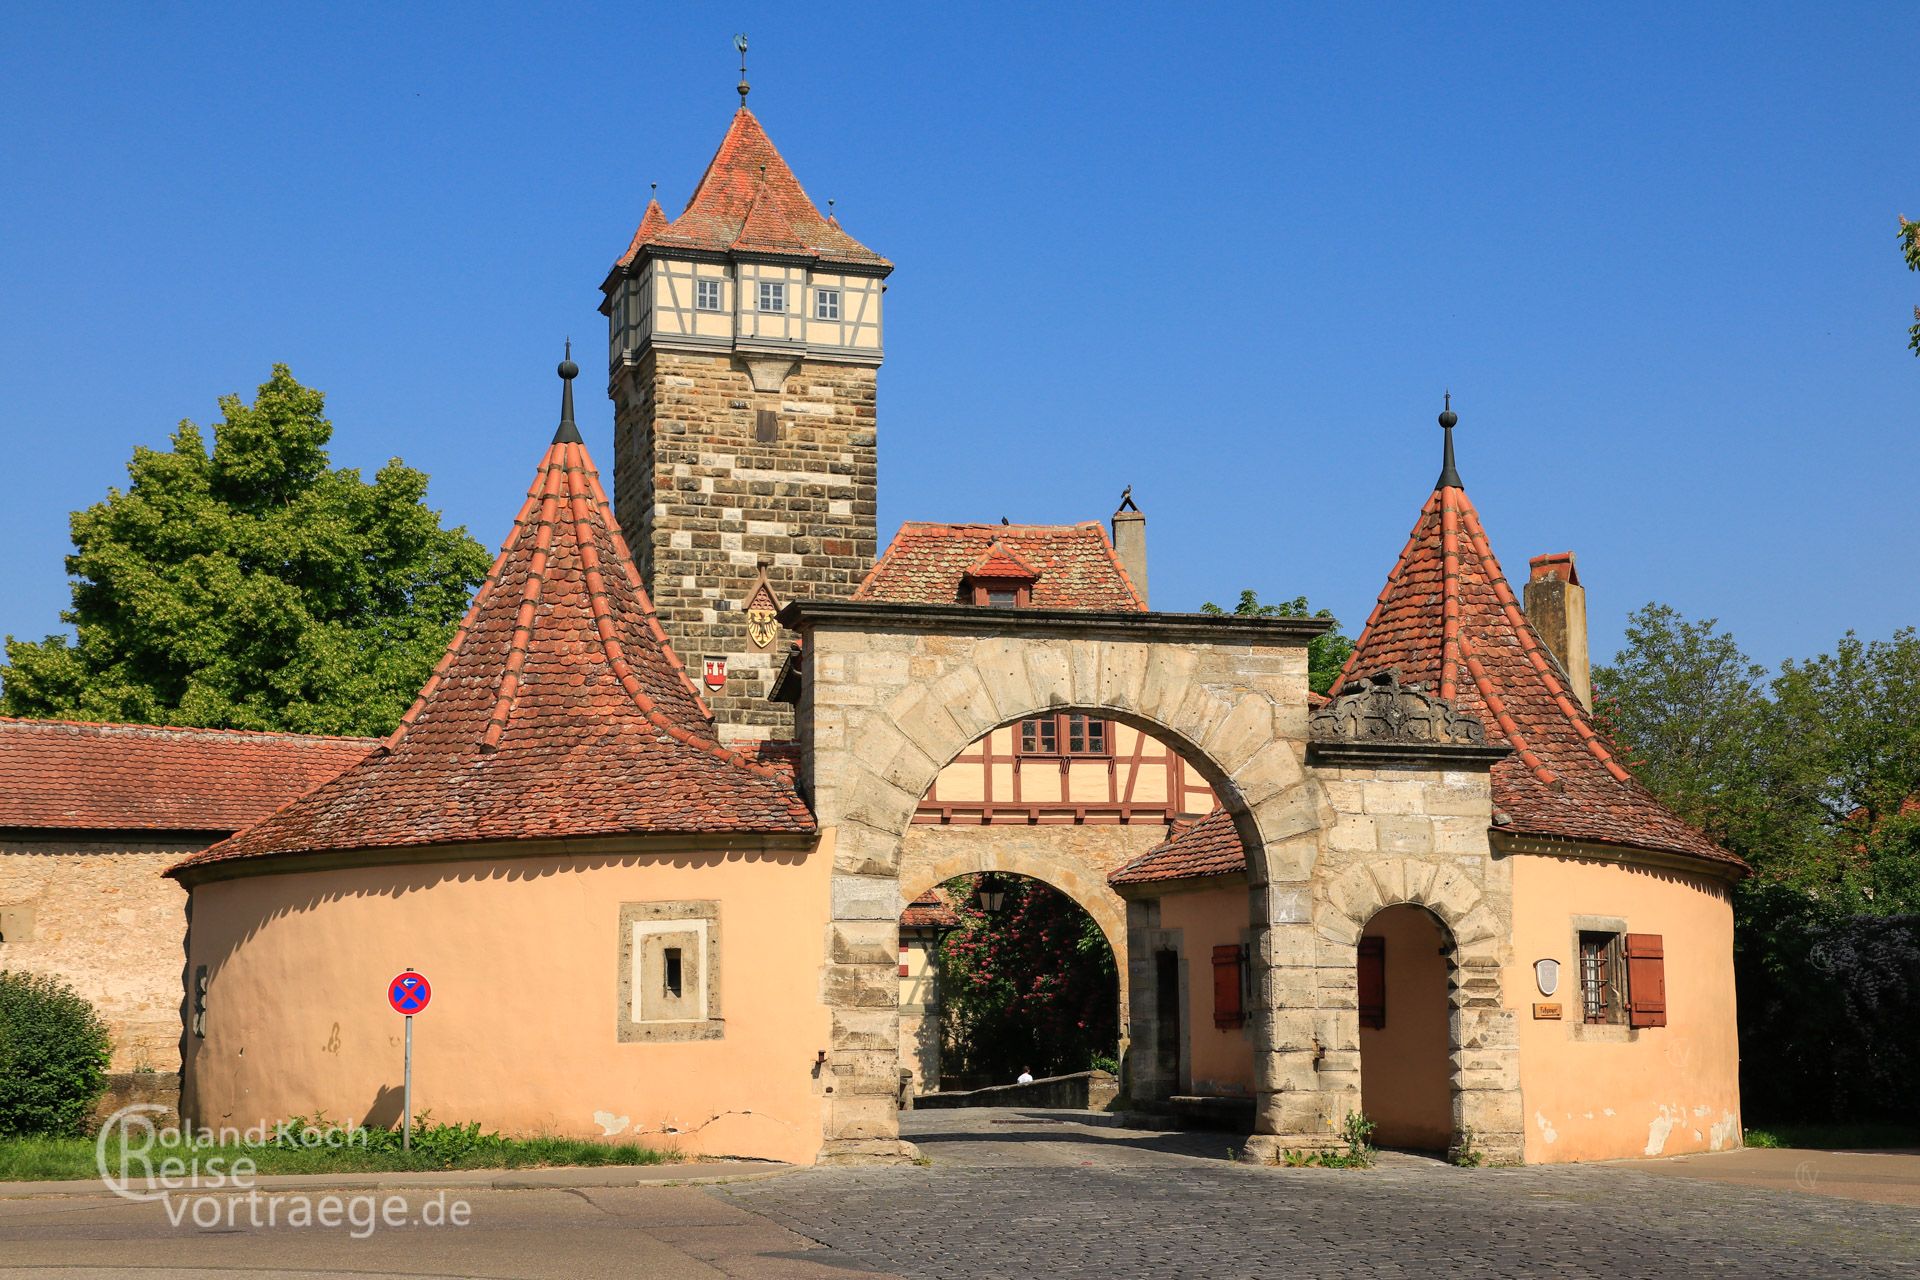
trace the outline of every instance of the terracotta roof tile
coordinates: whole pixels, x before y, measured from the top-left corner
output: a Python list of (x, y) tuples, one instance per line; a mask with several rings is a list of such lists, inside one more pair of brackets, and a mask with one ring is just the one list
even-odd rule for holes
[(754, 115), (742, 105), (683, 212), (669, 224), (653, 202), (617, 268), (628, 267), (649, 247), (717, 252), (763, 253), (815, 258), (825, 262), (890, 270), (892, 264), (845, 233), (834, 218), (821, 215)]
[(1630, 773), (1571, 693), (1565, 674), (1529, 624), (1497, 561), (1476, 510), (1463, 488), (1447, 484), (1431, 494), (1334, 689), (1353, 679), (1397, 669), (1403, 682), (1420, 685), (1485, 723), (1489, 739), (1511, 745), (1515, 754), (1492, 766), (1493, 804), (1512, 820), (1506, 829), (1516, 833), (1636, 847), (1744, 866), (1661, 804)]
[(250, 825), (334, 777), (379, 745), (377, 739), (62, 721), (0, 718), (0, 828), (167, 830), (230, 833)]
[(503, 549), (437, 669), (384, 747), (299, 803), (176, 867), (289, 853), (491, 840), (523, 840), (637, 833), (797, 833), (813, 830), (813, 820), (793, 785), (791, 769), (768, 762), (760, 748), (729, 748), (716, 742), (710, 715), (661, 628), (584, 445), (569, 437), (550, 447)]
[[(1334, 689), (1355, 679), (1391, 670), (1482, 720), (1490, 740), (1512, 746), (1514, 754), (1492, 766), (1492, 801), (1513, 833), (1652, 850), (1737, 866), (1746, 865), (1675, 815), (1634, 779), (1569, 690), (1565, 675), (1531, 627), (1498, 564), (1476, 510), (1463, 489), (1449, 484), (1431, 494)], [(1230, 819), (1222, 809), (1111, 875), (1113, 884), (1146, 883), (1245, 870), (1244, 853)], [(1562, 557), (1546, 557), (1557, 569)]]
[(854, 599), (901, 603), (954, 603), (962, 581), (978, 564), (989, 563), (995, 545), (1036, 575), (1031, 592), (1032, 607), (1138, 612), (1146, 608), (1120, 564), (1102, 524), (1090, 521), (1071, 525), (1017, 525), (911, 522), (905, 523), (855, 593)]
[(900, 919), (900, 928), (943, 929), (959, 928), (961, 919), (944, 890), (937, 887), (921, 895), (907, 906)]
[(1222, 807), (1198, 821), (1177, 830), (1171, 839), (1157, 846), (1110, 874), (1108, 882), (1114, 885), (1145, 884), (1241, 872), (1247, 869), (1244, 848), (1230, 813)]

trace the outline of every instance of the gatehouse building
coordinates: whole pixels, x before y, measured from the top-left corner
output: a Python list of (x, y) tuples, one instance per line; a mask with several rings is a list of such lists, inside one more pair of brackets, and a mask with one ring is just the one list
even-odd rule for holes
[[(168, 869), (142, 865), (153, 947), (89, 969), (84, 925), (29, 944), (0, 931), (0, 952), (102, 990), (114, 982), (175, 994), (183, 1111), (198, 1123), (233, 1126), (320, 1113), (388, 1124), (399, 1119), (400, 1029), (383, 989), (404, 968), (431, 975), (434, 1003), (416, 1025), (415, 1096), (436, 1115), (515, 1132), (600, 1136), (804, 1163), (908, 1160), (897, 1122), (901, 1089), (938, 1087), (938, 994), (927, 959), (955, 918), (939, 887), (961, 875), (1030, 876), (1067, 895), (1095, 921), (1117, 958), (1126, 1097), (1232, 1106), (1251, 1128), (1250, 1156), (1331, 1143), (1348, 1113), (1365, 1110), (1394, 1145), (1473, 1148), (1496, 1160), (1561, 1161), (1722, 1149), (1740, 1142), (1730, 891), (1744, 866), (1664, 809), (1636, 780), (1591, 717), (1582, 591), (1571, 555), (1540, 556), (1516, 593), (1455, 466), (1453, 411), (1441, 415), (1441, 470), (1397, 559), (1340, 678), (1324, 698), (1308, 690), (1307, 648), (1328, 620), (1159, 612), (1148, 607), (1146, 518), (1128, 496), (1105, 525), (906, 524), (883, 552), (877, 534), (878, 383), (889, 263), (807, 196), (744, 100), (677, 218), (652, 199), (600, 288), (614, 423), (611, 496), (574, 420), (572, 359), (562, 364), (562, 413), (543, 455), (524, 432), (534, 480), (448, 652), (390, 738), (218, 757), (263, 803), (200, 820), (148, 817), (165, 777), (96, 822), (20, 762), (34, 733), (62, 733), (103, 762), (176, 730), (0, 728), (0, 776), (25, 778), (0, 855), (0, 921), (103, 918), (111, 901), (87, 862), (133, 831), (166, 828)], [(149, 997), (117, 1025), (164, 1058)], [(71, 846), (39, 852), (24, 833), (58, 830)]]

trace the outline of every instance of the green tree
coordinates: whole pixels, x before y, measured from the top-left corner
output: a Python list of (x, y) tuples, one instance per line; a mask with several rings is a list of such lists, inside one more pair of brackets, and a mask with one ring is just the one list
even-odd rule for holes
[(1754, 833), (1766, 810), (1759, 753), (1767, 715), (1764, 668), (1752, 662), (1716, 620), (1690, 621), (1668, 606), (1650, 603), (1628, 617), (1625, 646), (1611, 663), (1592, 670), (1597, 720), (1629, 756), (1640, 780), (1685, 819), (1747, 856), (1754, 856)]
[(1770, 764), (1768, 783), (1779, 816), (1803, 846), (1797, 870), (1800, 881), (1868, 912), (1920, 911), (1920, 876), (1914, 875), (1914, 805), (1920, 793), (1920, 638), (1911, 627), (1897, 632), (1891, 640), (1864, 642), (1849, 631), (1831, 652), (1803, 662), (1787, 661), (1772, 686), (1773, 729), (1766, 739)]
[[(1911, 270), (1920, 272), (1920, 223), (1910, 222), (1901, 216), (1899, 234), (1907, 266)], [(1920, 357), (1920, 305), (1914, 308), (1915, 323), (1910, 330), (1910, 348)]]
[(1097, 1059), (1112, 1059), (1118, 1046), (1118, 973), (1112, 950), (1095, 921), (1070, 898), (1042, 882), (1022, 877), (996, 877), (1004, 896), (1000, 911), (987, 913), (976, 894), (983, 877), (963, 877), (955, 886), (962, 926), (945, 937), (938, 952), (943, 1034), (950, 1074), (982, 1078), (983, 1083), (1011, 1083), (1023, 1068), (1038, 1076), (1085, 1070)]
[[(1309, 643), (1309, 685), (1314, 692), (1327, 695), (1353, 650), (1355, 643), (1335, 626)], [(1231, 616), (1276, 617), (1308, 617), (1332, 619), (1334, 615), (1328, 609), (1312, 610), (1303, 594), (1285, 602), (1261, 603), (1255, 590), (1242, 590), (1238, 602), (1231, 612)], [(1227, 616), (1228, 611), (1210, 600), (1201, 606), (1202, 613)]]
[(367, 483), (356, 469), (330, 467), (323, 394), (296, 382), (285, 365), (277, 365), (250, 406), (236, 395), (222, 396), (211, 452), (199, 427), (183, 420), (165, 452), (138, 447), (128, 467), (131, 484), (72, 516), (72, 606), (61, 615), (75, 633), (31, 641), (7, 637), (0, 673), (0, 709), (8, 714), (324, 733), (379, 734), (391, 729), (440, 656), (490, 558), (463, 528), (443, 529), (439, 514), (424, 505), (427, 477), (393, 458)]

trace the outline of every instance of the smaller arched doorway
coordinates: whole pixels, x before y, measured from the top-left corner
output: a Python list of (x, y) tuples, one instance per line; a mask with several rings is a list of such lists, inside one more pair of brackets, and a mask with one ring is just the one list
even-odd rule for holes
[(1426, 908), (1404, 903), (1383, 908), (1368, 921), (1358, 942), (1358, 992), (1362, 1109), (1376, 1125), (1374, 1139), (1381, 1146), (1443, 1151), (1453, 1144), (1455, 1129), (1451, 988), (1454, 942), (1444, 924)]
[(1100, 923), (1071, 896), (1037, 878), (1002, 871), (957, 876), (914, 898), (901, 918), (901, 1066), (916, 1094), (1012, 1083), (1024, 1071), (1041, 1078), (1098, 1068), (1116, 1072), (1122, 1024), (1119, 963)]

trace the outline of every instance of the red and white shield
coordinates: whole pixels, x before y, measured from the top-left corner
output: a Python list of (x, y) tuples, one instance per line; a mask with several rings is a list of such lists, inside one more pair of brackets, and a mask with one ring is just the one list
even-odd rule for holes
[(727, 675), (727, 660), (723, 657), (705, 657), (704, 662), (704, 682), (709, 689), (717, 691), (725, 686)]

